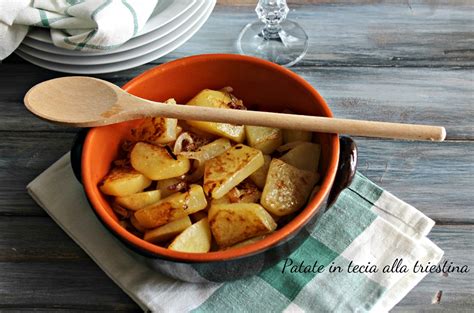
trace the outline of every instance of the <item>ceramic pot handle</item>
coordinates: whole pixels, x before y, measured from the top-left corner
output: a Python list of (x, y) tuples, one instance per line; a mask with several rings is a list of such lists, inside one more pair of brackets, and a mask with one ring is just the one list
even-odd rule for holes
[(340, 153), (338, 167), (335, 180), (329, 195), (328, 200), (328, 208), (333, 204), (339, 195), (345, 188), (349, 186), (356, 172), (358, 159), (358, 152), (356, 144), (350, 137), (344, 136), (339, 137), (340, 145)]
[(85, 139), (87, 134), (89, 130), (88, 128), (83, 128), (77, 133), (72, 146), (70, 154), (70, 160), (73, 171), (75, 176), (78, 181), (82, 183), (82, 174), (81, 176), (82, 170), (81, 163), (82, 155), (82, 151)]

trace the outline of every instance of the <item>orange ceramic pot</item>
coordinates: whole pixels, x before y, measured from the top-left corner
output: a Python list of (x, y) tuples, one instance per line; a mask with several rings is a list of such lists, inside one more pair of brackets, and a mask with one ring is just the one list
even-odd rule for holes
[[(319, 134), (318, 139), (323, 149), (320, 162), (321, 186), (320, 190), (301, 212), (285, 226), (259, 242), (240, 248), (208, 253), (186, 253), (169, 250), (145, 241), (121, 227), (117, 217), (107, 201), (98, 188), (98, 184), (107, 173), (112, 162), (117, 156), (121, 142), (129, 137), (130, 130), (138, 121), (131, 121), (118, 124), (90, 129), (82, 142), (78, 140), (72, 155), (73, 167), (82, 180), (85, 191), (93, 210), (106, 227), (118, 238), (135, 251), (146, 256), (153, 267), (171, 276), (188, 281), (200, 281), (202, 276), (206, 280), (221, 281), (239, 278), (257, 273), (287, 256), (299, 246), (308, 235), (308, 226), (313, 224), (318, 212), (327, 207), (328, 197), (334, 197), (344, 187), (353, 175), (355, 169), (354, 144), (347, 138), (343, 140), (345, 152), (338, 169), (340, 154), (340, 140), (336, 134)], [(161, 65), (147, 71), (126, 84), (123, 88), (130, 93), (143, 98), (156, 101), (163, 101), (169, 98), (175, 98), (178, 103), (185, 103), (201, 90), (206, 88), (220, 89), (226, 86), (232, 86), (237, 97), (243, 100), (248, 109), (280, 112), (286, 109), (301, 114), (332, 117), (332, 113), (321, 95), (305, 80), (290, 70), (261, 59), (233, 54), (211, 54), (188, 57)], [(336, 190), (331, 191), (337, 173), (340, 177)]]

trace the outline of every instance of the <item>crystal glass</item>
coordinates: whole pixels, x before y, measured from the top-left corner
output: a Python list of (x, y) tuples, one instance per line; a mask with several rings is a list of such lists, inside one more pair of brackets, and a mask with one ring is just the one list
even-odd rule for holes
[(246, 25), (242, 30), (236, 42), (236, 46), (239, 53), (259, 57), (287, 67), (292, 66), (304, 57), (308, 48), (308, 36), (301, 26), (294, 22), (286, 19), (289, 9), (285, 0), (260, 0), (255, 10), (258, 16), (259, 20)]

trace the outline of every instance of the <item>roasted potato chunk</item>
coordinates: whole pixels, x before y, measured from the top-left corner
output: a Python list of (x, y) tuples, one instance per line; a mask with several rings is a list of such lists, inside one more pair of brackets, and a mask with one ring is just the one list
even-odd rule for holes
[(290, 150), (279, 159), (302, 170), (308, 170), (306, 171), (316, 172), (318, 168), (321, 148), (319, 144), (307, 142), (305, 142), (298, 145)]
[(127, 196), (117, 197), (115, 198), (115, 202), (121, 206), (132, 211), (136, 211), (160, 200), (161, 199), (161, 195), (159, 190), (153, 190), (151, 191), (141, 192)]
[(261, 205), (253, 203), (235, 203), (233, 204), (226, 204), (212, 205), (209, 211), (209, 222), (213, 236), (220, 248), (225, 248), (247, 239), (268, 233), (276, 229), (277, 225), (270, 215)]
[[(151, 118), (146, 118), (141, 121), (138, 127), (131, 132), (137, 141), (144, 141), (156, 145), (169, 143), (176, 140), (178, 132), (177, 124), (179, 123), (177, 119), (157, 117), (153, 117)], [(166, 101), (166, 103), (176, 105), (175, 99), (171, 99)]]
[(292, 130), (284, 129), (283, 131), (282, 129), (283, 135), (283, 141), (285, 144), (291, 142), (300, 141), (307, 142), (311, 142), (312, 138), (312, 132), (297, 130)]
[(257, 149), (261, 150), (265, 154), (271, 154), (276, 148), (282, 144), (282, 132), (279, 128), (274, 128), (255, 126), (245, 126), (246, 136), (247, 141), (250, 146)]
[(166, 148), (152, 145), (147, 143), (139, 142), (132, 149), (130, 157), (133, 168), (142, 173), (152, 180), (159, 180), (181, 176), (190, 170), (190, 162), (185, 156), (175, 156)]
[(317, 175), (313, 172), (301, 170), (278, 159), (273, 159), (270, 164), (266, 182), (264, 189), (262, 193), (261, 203), (266, 210), (277, 216), (282, 216), (290, 214), (300, 209), (305, 203), (317, 179)]
[(144, 240), (151, 242), (156, 243), (162, 242), (170, 239), (176, 236), (187, 228), (192, 225), (190, 218), (186, 215), (185, 217), (178, 219), (157, 228), (150, 230), (146, 231), (144, 235)]
[(150, 185), (152, 181), (144, 175), (137, 171), (133, 169), (120, 167), (117, 167), (112, 169), (102, 181), (99, 187), (101, 191), (105, 194), (115, 196), (127, 196), (141, 191), (146, 188)]
[[(228, 124), (226, 123), (219, 123), (199, 121), (187, 121), (188, 124), (196, 128), (212, 134), (225, 137), (239, 143), (243, 142), (245, 135), (244, 126)], [(221, 108), (230, 109), (235, 108), (235, 100), (229, 93), (222, 91), (218, 91), (207, 89), (205, 89), (188, 102), (187, 105), (192, 105), (206, 107)]]
[(131, 225), (137, 230), (142, 233), (144, 233), (146, 232), (146, 228), (141, 225), (137, 220), (134, 215), (131, 215), (130, 220)]
[(204, 172), (204, 190), (207, 195), (211, 195), (215, 199), (219, 199), (258, 169), (264, 164), (264, 160), (262, 152), (260, 150), (249, 147), (239, 143), (220, 155), (206, 162)]
[(263, 189), (265, 184), (267, 175), (271, 160), (271, 157), (268, 155), (264, 155), (264, 165), (250, 175), (250, 179), (261, 189)]
[(209, 227), (208, 218), (205, 218), (192, 225), (186, 229), (174, 239), (172, 243), (167, 247), (172, 250), (184, 252), (199, 253), (205, 253), (210, 251), (211, 245), (211, 232)]
[(186, 216), (206, 208), (207, 202), (202, 187), (198, 185), (191, 185), (189, 190), (185, 192), (179, 192), (171, 195), (163, 199), (156, 203), (146, 207), (140, 210), (136, 211), (134, 215), (140, 224), (147, 228), (154, 228)]

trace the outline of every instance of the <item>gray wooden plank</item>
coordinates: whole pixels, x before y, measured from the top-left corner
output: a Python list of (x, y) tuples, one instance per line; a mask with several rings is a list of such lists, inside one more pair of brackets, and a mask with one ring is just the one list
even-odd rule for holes
[[(329, 68), (298, 67), (293, 69), (309, 82), (321, 93), (328, 103), (336, 117), (377, 120), (393, 122), (436, 124), (447, 127), (447, 139), (474, 139), (474, 108), (472, 104), (474, 93), (474, 77), (472, 70), (456, 70), (441, 68), (428, 69), (396, 68), (333, 67)], [(61, 75), (47, 73), (31, 65), (9, 65), (3, 65), (20, 72), (19, 76), (11, 71), (0, 73), (0, 80), (8, 87), (0, 89), (0, 111), (4, 112), (0, 117), (0, 131), (74, 131), (69, 128), (52, 125), (35, 117), (24, 108), (22, 99), (27, 89), (43, 79)], [(102, 75), (100, 76), (120, 86), (153, 65), (147, 65), (117, 74)], [(22, 81), (33, 72), (33, 78), (26, 84)]]
[[(357, 138), (360, 157), (359, 170), (381, 186), (419, 209), (432, 218), (444, 223), (473, 223), (472, 208), (472, 179), (474, 172), (472, 157), (474, 142), (466, 141), (437, 143), (425, 142), (406, 142), (386, 140), (373, 140)], [(4, 133), (0, 147), (0, 215), (44, 215), (43, 210), (36, 205), (26, 193), (25, 186), (70, 148), (74, 134), (70, 133)]]
[(45, 214), (26, 193), (26, 185), (48, 167), (68, 151), (70, 150), (75, 133), (58, 133), (24, 132), (19, 133), (1, 133), (0, 156), (0, 214), (27, 215), (43, 215)]
[[(105, 310), (130, 310), (134, 308), (131, 301), (72, 241), (52, 220), (46, 217), (0, 217), (0, 271), (2, 275), (0, 282), (0, 308), (41, 308)], [(447, 308), (461, 308), (472, 304), (474, 277), (469, 274), (451, 274), (447, 277), (437, 274), (429, 274), (400, 304), (396, 310), (401, 312), (421, 308), (432, 308), (431, 299), (437, 290), (443, 290), (441, 304)], [(457, 264), (466, 264), (472, 268), (474, 264), (474, 255), (465, 252), (474, 249), (474, 225), (464, 225), (462, 226), (435, 226), (429, 236), (445, 253), (444, 258)]]
[(98, 268), (91, 259), (77, 262), (39, 262), (33, 261), (13, 263), (9, 262), (0, 262), (0, 268), (2, 272), (2, 278), (0, 282), (0, 311), (4, 308), (16, 308), (28, 310), (30, 308), (88, 310), (93, 311), (97, 310), (108, 311), (138, 311), (137, 305)]
[(52, 262), (60, 262), (83, 263), (89, 259), (86, 253), (67, 236), (56, 224), (52, 219), (47, 216), (26, 217), (6, 216), (0, 217), (0, 251), (0, 263), (10, 263), (33, 262), (43, 263)]
[(139, 312), (138, 308), (135, 303), (124, 294), (95, 264), (49, 217), (1, 217), (0, 222), (0, 270), (2, 274), (0, 281), (0, 311), (32, 311), (36, 310), (73, 311), (108, 311)]
[[(403, 66), (426, 67), (449, 66), (456, 67), (468, 65), (472, 67), (474, 61), (472, 20), (471, 11), (474, 3), (468, 2), (463, 5), (450, 5), (427, 1), (423, 3), (419, 1), (400, 1), (396, 3), (365, 3), (353, 2), (349, 4), (322, 4), (293, 6), (288, 16), (289, 19), (294, 19), (304, 27), (309, 36), (310, 44), (307, 55), (299, 65), (306, 66), (387, 66), (396, 67)], [(222, 7), (218, 6), (201, 30), (181, 48), (157, 62), (161, 62), (191, 54), (217, 52), (235, 52), (234, 42), (243, 26), (255, 20), (256, 16), (252, 7)]]
[(474, 219), (472, 212), (474, 199), (472, 191), (472, 185), (474, 174), (474, 165), (472, 155), (474, 147), (474, 142), (467, 142), (463, 141), (438, 143), (422, 142), (404, 142), (385, 140), (371, 140), (356, 138), (359, 149), (359, 171), (365, 175), (377, 184), (418, 209), (430, 217), (442, 223), (460, 223), (464, 222), (473, 223)]

